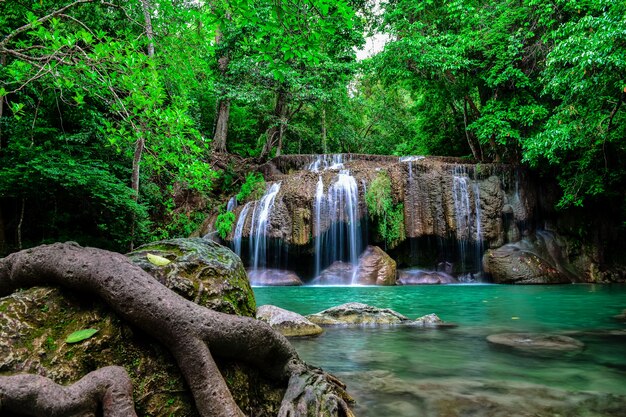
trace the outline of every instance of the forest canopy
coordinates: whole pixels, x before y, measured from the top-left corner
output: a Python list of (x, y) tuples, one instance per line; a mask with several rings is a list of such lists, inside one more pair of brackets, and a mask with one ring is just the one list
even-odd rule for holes
[[(624, 190), (626, 171), (626, 3), (612, 0), (433, 1), (391, 0), (259, 0), (249, 1), (109, 0), (0, 0), (0, 254), (50, 241), (67, 240), (121, 251), (146, 240), (189, 235), (222, 201), (221, 194), (237, 195), (245, 178), (230, 161), (259, 162), (278, 154), (351, 152), (404, 155), (450, 155), (480, 162), (503, 162), (526, 165), (549, 178), (556, 178), (562, 191), (559, 208), (611, 203), (626, 218)], [(355, 55), (369, 34), (386, 33), (389, 38), (382, 52), (358, 62)]]

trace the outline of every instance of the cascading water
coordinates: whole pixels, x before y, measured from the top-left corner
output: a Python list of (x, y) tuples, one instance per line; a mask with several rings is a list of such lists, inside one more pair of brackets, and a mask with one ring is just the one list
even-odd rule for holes
[(250, 202), (247, 202), (240, 213), (237, 221), (233, 238), (233, 251), (241, 258), (241, 244), (244, 226), (251, 204)]
[(320, 275), (321, 261), (322, 258), (321, 253), (322, 230), (321, 229), (321, 214), (322, 206), (324, 199), (324, 186), (321, 174), (318, 179), (314, 203), (314, 211), (315, 219), (314, 217), (315, 233), (315, 263), (314, 276), (316, 277)]
[[(352, 266), (352, 280), (355, 281), (358, 258), (362, 250), (362, 234), (359, 213), (359, 194), (357, 182), (348, 170), (340, 170), (325, 196), (323, 183), (321, 176), (318, 182), (314, 205), (314, 215), (316, 222), (316, 239), (315, 272), (317, 277), (323, 267), (337, 261), (349, 261)], [(322, 217), (328, 222), (327, 230), (323, 232)]]
[(234, 210), (237, 206), (237, 200), (234, 196), (230, 198), (227, 204), (227, 206), (226, 211), (229, 212)]
[[(455, 167), (453, 173), (453, 187), (452, 192), (454, 207), (456, 234), (462, 271), (466, 271), (466, 261), (470, 242), (474, 242), (473, 249), (476, 255), (476, 263), (475, 268), (479, 270), (481, 269), (480, 255), (482, 251), (481, 217), (479, 188), (478, 183), (474, 183), (470, 188), (470, 179), (467, 170), (462, 167)], [(472, 207), (471, 200), (473, 196), (474, 205)], [(470, 196), (470, 190), (474, 195)], [(475, 235), (471, 234), (474, 230)]]
[(270, 186), (254, 208), (250, 232), (250, 264), (253, 270), (266, 266), (267, 260), (267, 250), (268, 238), (266, 233), (269, 217), (276, 197), (280, 189), (281, 183), (277, 182)]
[(343, 169), (344, 165), (344, 158), (343, 154), (331, 154), (329, 155), (325, 154), (323, 155), (317, 155), (316, 159), (308, 165), (307, 170), (314, 172), (317, 172), (327, 170), (336, 170)]

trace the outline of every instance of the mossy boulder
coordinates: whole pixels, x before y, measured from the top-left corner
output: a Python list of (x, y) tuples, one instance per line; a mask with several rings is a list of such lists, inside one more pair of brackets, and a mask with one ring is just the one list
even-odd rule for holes
[[(192, 397), (172, 356), (166, 349), (141, 332), (125, 324), (103, 303), (81, 294), (54, 288), (31, 288), (0, 299), (0, 374), (35, 373), (46, 376), (61, 384), (73, 383), (89, 372), (104, 366), (115, 364), (125, 367), (133, 381), (135, 405), (139, 416), (197, 416)], [(254, 298), (240, 260), (229, 250), (217, 244), (199, 239), (177, 239), (144, 246), (131, 254), (131, 258), (155, 277), (185, 297), (224, 312), (239, 312), (251, 316), (255, 310)], [(277, 414), (285, 390), (263, 378), (256, 370), (242, 364), (215, 358), (238, 405), (248, 415), (268, 416)], [(97, 333), (84, 341), (73, 344), (66, 343), (67, 336), (75, 331), (88, 328), (98, 329)], [(172, 260), (170, 264), (158, 267), (145, 259), (147, 251)], [(223, 303), (216, 298), (221, 291), (225, 294)]]
[[(128, 255), (133, 262), (149, 273), (162, 283), (184, 297), (210, 309), (226, 313), (254, 317), (256, 310), (254, 296), (245, 270), (239, 258), (229, 249), (212, 241), (200, 238), (189, 238), (158, 241), (141, 246)], [(167, 259), (170, 263), (160, 266), (149, 260), (148, 254), (155, 255)]]

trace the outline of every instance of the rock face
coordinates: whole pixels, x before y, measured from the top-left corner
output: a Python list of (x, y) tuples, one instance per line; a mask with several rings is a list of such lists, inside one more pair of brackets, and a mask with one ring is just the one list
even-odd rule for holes
[(380, 248), (376, 246), (368, 246), (361, 256), (359, 260), (357, 271), (357, 283), (363, 285), (395, 285), (397, 273), (396, 270), (396, 262), (385, 252)]
[(268, 305), (264, 305), (257, 308), (257, 319), (267, 322), (271, 327), (288, 337), (316, 336), (322, 333), (323, 329), (319, 326), (308, 320), (301, 315), (281, 308), (276, 306)]
[[(50, 288), (32, 288), (0, 299), (0, 374), (12, 374), (17, 372), (36, 373), (49, 377), (58, 383), (67, 384), (98, 368), (112, 364), (122, 365), (133, 379), (135, 404), (138, 415), (153, 416), (197, 416), (194, 404), (181, 375), (169, 352), (140, 332), (127, 326), (104, 304), (68, 291)], [(177, 239), (173, 241), (159, 242), (140, 248), (130, 256), (160, 280), (184, 296), (221, 311), (230, 313), (234, 311), (253, 316), (255, 309), (254, 298), (240, 260), (227, 249), (209, 241)], [(245, 365), (221, 360), (218, 364), (239, 406), (249, 415), (276, 415), (284, 392)], [(71, 344), (65, 342), (68, 335), (74, 331), (87, 328), (99, 329), (96, 334), (83, 342)], [(146, 260), (146, 253), (154, 253), (171, 260), (170, 264), (159, 267)], [(176, 280), (174, 271), (180, 271), (181, 278)], [(225, 302), (218, 302), (219, 294), (223, 294)]]
[(484, 271), (490, 275), (495, 283), (528, 284), (556, 284), (576, 282), (582, 272), (577, 273), (572, 265), (569, 265), (558, 242), (552, 234), (547, 232), (539, 232), (535, 235), (524, 239), (514, 244), (509, 244), (494, 250), (487, 251), (483, 258)]

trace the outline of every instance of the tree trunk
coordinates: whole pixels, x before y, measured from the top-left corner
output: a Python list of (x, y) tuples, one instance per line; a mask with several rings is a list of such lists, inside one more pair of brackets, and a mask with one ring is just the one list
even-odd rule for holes
[(274, 123), (270, 126), (266, 132), (266, 141), (261, 154), (261, 158), (266, 158), (270, 153), (277, 139), (279, 146), (277, 155), (281, 152), (280, 148), (282, 145), (282, 136), (284, 132), (284, 126), (287, 122), (287, 114), (288, 94), (284, 89), (280, 88), (278, 92), (273, 115), (274, 115)]
[[(285, 338), (263, 322), (250, 318), (220, 313), (195, 304), (170, 290), (123, 255), (94, 248), (83, 248), (73, 243), (55, 243), (14, 253), (0, 260), (0, 298), (18, 289), (32, 286), (55, 285), (101, 298), (124, 320), (157, 340), (170, 350), (191, 390), (199, 415), (203, 417), (234, 417), (243, 415), (233, 398), (213, 359), (213, 354), (228, 359), (239, 359), (259, 368), (270, 378), (289, 383), (278, 417), (301, 417), (313, 415), (353, 416), (347, 404), (344, 386), (331, 376), (308, 366), (300, 361), (294, 349)], [(9, 378), (0, 378), (0, 415), (6, 404), (20, 400), (12, 389), (21, 384)], [(33, 403), (38, 410), (30, 415), (51, 415), (39, 403)], [(45, 397), (46, 388), (42, 386), (32, 389)], [(80, 390), (76, 395), (80, 398), (87, 394)], [(119, 416), (105, 413), (104, 417)]]
[(154, 55), (155, 50), (154, 45), (154, 35), (153, 28), (151, 20), (151, 11), (152, 9), (149, 0), (141, 0), (144, 18), (145, 28), (146, 35), (148, 39), (148, 56), (152, 58)]
[(465, 131), (467, 142), (471, 150), (473, 156), (477, 161), (482, 162), (482, 155), (478, 151), (477, 147), (475, 146), (474, 137), (473, 133), (468, 130), (468, 126), (467, 103), (468, 105), (467, 99), (464, 99), (463, 115)]
[(321, 134), (322, 147), (322, 151), (325, 155), (327, 152), (327, 140), (326, 119), (326, 112), (325, 107), (322, 108), (321, 117), (321, 124), (322, 129)]
[(2, 205), (2, 201), (0, 198), (0, 257), (3, 257), (6, 251), (7, 246), (6, 239), (5, 222), (4, 222)]
[(226, 152), (226, 145), (228, 129), (228, 125), (230, 109), (230, 100), (225, 98), (219, 101), (217, 118), (214, 136), (212, 146), (213, 151), (222, 153)]
[[(226, 97), (225, 91), (221, 91), (220, 98), (217, 105), (218, 109), (215, 125), (212, 147), (212, 151), (223, 153), (227, 151), (226, 145), (227, 141), (228, 127), (230, 112), (230, 99)], [(222, 56), (218, 58), (218, 68), (223, 82), (225, 83), (230, 60), (230, 57), (227, 52)], [(223, 41), (223, 35), (218, 27), (215, 37), (215, 43), (218, 47)], [(226, 20), (230, 20), (231, 18), (229, 13), (226, 13)]]

